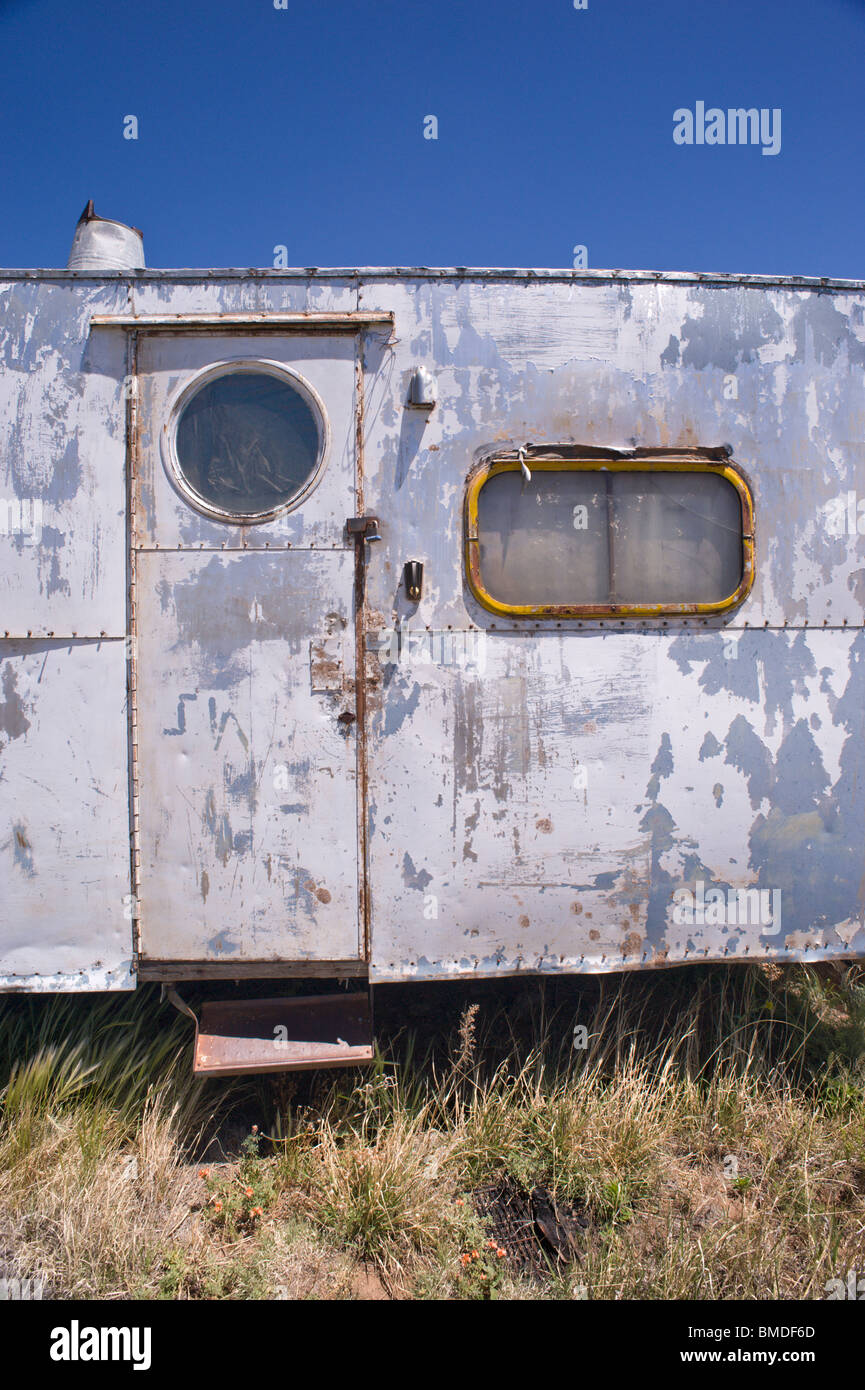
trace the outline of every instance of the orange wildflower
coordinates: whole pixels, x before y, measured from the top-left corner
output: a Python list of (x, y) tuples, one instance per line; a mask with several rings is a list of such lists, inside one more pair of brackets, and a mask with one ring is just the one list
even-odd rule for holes
[(252, 1198), (254, 1194), (253, 1188), (249, 1186), (245, 1188), (245, 1196), (248, 1198)]

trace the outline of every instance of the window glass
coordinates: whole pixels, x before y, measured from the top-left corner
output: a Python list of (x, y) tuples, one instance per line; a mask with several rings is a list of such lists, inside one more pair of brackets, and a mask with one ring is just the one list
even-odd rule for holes
[(709, 603), (721, 601), (735, 592), (742, 578), (742, 521), (740, 497), (733, 485), (720, 474), (708, 472), (651, 473), (644, 471), (613, 473), (611, 532), (612, 560), (612, 602), (647, 604)]
[(742, 510), (738, 490), (722, 474), (705, 471), (547, 469), (533, 464), (530, 482), (516, 469), (493, 474), (479, 489), (477, 523), (480, 582), (495, 601), (512, 606), (670, 605), (723, 602), (737, 591), (743, 575)]
[(234, 371), (207, 381), (185, 406), (177, 426), (175, 442), (179, 468), (189, 487), (207, 504), (240, 516), (272, 511), (290, 501), (315, 472), (319, 460), (320, 440), (319, 424), (309, 402), (288, 380), (268, 373)]

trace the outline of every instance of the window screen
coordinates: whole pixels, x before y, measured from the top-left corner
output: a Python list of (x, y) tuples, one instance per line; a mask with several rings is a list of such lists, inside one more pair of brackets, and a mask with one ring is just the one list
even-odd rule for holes
[(674, 611), (696, 605), (722, 605), (734, 598), (744, 578), (743, 505), (739, 490), (722, 471), (548, 467), (531, 464), (532, 479), (526, 481), (518, 467), (491, 472), (476, 493), (476, 520), (470, 522), (470, 572), (478, 597), (510, 609), (633, 608), (660, 607)]

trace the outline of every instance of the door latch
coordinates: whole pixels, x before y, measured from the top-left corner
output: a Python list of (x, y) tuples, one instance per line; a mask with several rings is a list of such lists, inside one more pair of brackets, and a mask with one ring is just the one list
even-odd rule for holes
[(348, 533), (356, 539), (364, 539), (369, 542), (382, 540), (378, 531), (379, 523), (378, 518), (372, 515), (348, 518), (346, 525)]
[(407, 561), (404, 566), (404, 584), (407, 596), (411, 602), (418, 602), (422, 597), (423, 574), (423, 563), (418, 561)]

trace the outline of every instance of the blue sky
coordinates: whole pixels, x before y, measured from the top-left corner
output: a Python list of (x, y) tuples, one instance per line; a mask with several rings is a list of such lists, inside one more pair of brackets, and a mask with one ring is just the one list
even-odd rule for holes
[[(288, 0), (284, 11), (269, 0), (0, 0), (0, 265), (63, 267), (78, 214), (91, 196), (99, 213), (142, 227), (149, 266), (272, 266), (274, 245), (287, 245), (289, 265), (425, 265), (571, 266), (575, 244), (587, 246), (589, 267), (800, 274), (859, 278), (865, 275), (865, 0), (592, 0), (578, 12), (572, 0)], [(709, 106), (782, 109), (781, 153), (764, 157), (759, 146), (676, 146), (672, 113), (699, 101)], [(123, 117), (138, 116), (139, 139), (123, 139)], [(424, 116), (438, 119), (438, 140), (423, 139)]]

